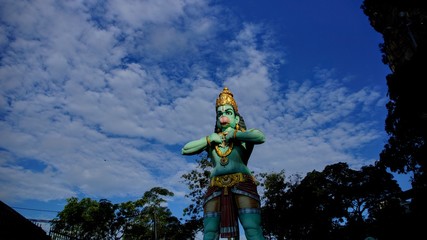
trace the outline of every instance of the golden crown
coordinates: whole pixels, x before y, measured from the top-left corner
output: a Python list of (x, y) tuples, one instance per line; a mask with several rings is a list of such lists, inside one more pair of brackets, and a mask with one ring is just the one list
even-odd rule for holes
[(216, 100), (216, 107), (228, 104), (232, 106), (235, 112), (238, 112), (238, 108), (233, 96), (232, 92), (226, 87), (225, 86), (223, 90), (219, 95), (219, 96)]

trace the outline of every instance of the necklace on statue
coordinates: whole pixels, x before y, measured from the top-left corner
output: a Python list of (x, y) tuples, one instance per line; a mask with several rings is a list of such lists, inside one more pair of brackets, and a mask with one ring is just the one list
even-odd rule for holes
[[(215, 146), (215, 150), (217, 154), (220, 158), (220, 163), (222, 166), (226, 166), (229, 162), (229, 160), (227, 156), (232, 152), (233, 148), (233, 142), (231, 142), (228, 144), (228, 148), (224, 153), (220, 150), (218, 145)], [(223, 142), (219, 145), (224, 148), (227, 146), (225, 141), (225, 137), (226, 133), (224, 134), (219, 134), (222, 136), (223, 140)]]

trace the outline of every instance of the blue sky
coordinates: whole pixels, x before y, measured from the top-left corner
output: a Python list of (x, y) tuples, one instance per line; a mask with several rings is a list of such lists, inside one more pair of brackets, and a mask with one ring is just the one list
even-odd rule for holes
[[(258, 173), (284, 170), (288, 175), (322, 169), (327, 165), (345, 161), (354, 169), (375, 162), (387, 138), (384, 128), (387, 97), (385, 77), (391, 71), (382, 62), (378, 45), (383, 41), (381, 35), (374, 31), (360, 8), (362, 1), (312, 1), (274, 0), (268, 1), (244, 0), (195, 0), (25, 1), (0, 0), (0, 157), (0, 199), (12, 206), (38, 209), (61, 210), (67, 197), (108, 198), (114, 202), (134, 200), (153, 187), (162, 186), (176, 193), (168, 203), (177, 217), (189, 202), (183, 196), (188, 192), (180, 176), (195, 167), (195, 157), (182, 156), (179, 151), (186, 142), (208, 135), (213, 130), (216, 98), (223, 87), (227, 86), (233, 93), (248, 127), (261, 129), (266, 134), (266, 143), (256, 146), (249, 163), (250, 169)], [(52, 219), (55, 213), (19, 209), (21, 213), (30, 218)]]

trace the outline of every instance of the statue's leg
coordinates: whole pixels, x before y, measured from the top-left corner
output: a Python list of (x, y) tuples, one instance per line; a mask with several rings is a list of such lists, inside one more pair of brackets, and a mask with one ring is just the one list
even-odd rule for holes
[(239, 209), (239, 219), (242, 226), (245, 232), (245, 235), (248, 240), (264, 240), (264, 237), (262, 233), (261, 222), (260, 205), (258, 201), (252, 198), (246, 196), (240, 195), (236, 195), (236, 202)]
[(204, 226), (204, 240), (218, 240), (219, 238), (220, 220), (220, 216), (219, 197), (215, 197), (217, 198), (212, 199), (205, 204), (204, 209), (204, 218), (203, 222)]

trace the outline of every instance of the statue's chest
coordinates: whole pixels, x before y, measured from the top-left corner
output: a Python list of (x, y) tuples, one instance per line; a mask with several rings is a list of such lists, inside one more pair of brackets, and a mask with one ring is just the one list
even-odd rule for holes
[(231, 163), (237, 163), (241, 161), (241, 154), (243, 150), (242, 144), (241, 146), (240, 144), (236, 146), (228, 146), (224, 147), (218, 146), (211, 150), (211, 157), (214, 159), (215, 163), (216, 163), (222, 166), (226, 166)]

